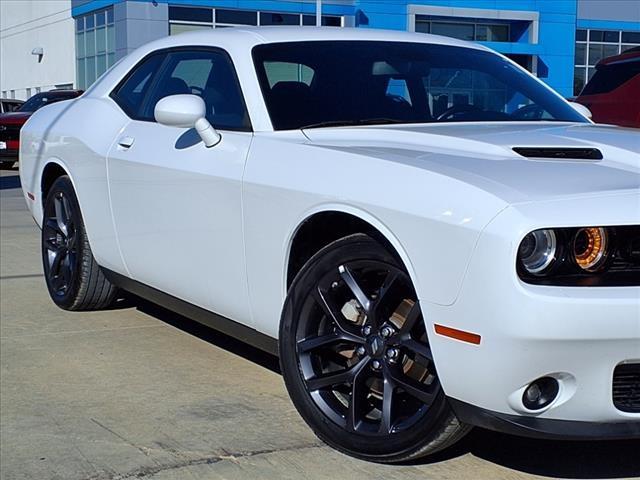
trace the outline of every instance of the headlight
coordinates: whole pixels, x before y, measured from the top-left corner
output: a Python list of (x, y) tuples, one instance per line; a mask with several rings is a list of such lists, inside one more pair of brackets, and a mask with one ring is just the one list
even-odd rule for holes
[(595, 226), (547, 228), (535, 230), (527, 234), (520, 243), (517, 253), (516, 271), (521, 280), (528, 284), (563, 286), (640, 286), (640, 225), (619, 225), (602, 227)]
[(604, 228), (590, 227), (579, 229), (576, 233), (573, 240), (573, 256), (576, 263), (581, 269), (591, 272), (595, 272), (601, 269), (607, 260), (609, 243), (607, 231)]
[(531, 274), (538, 274), (544, 271), (553, 263), (556, 258), (557, 250), (557, 240), (555, 232), (550, 229), (545, 229), (541, 230), (537, 230), (528, 234), (523, 240), (520, 246), (518, 255), (523, 267)]

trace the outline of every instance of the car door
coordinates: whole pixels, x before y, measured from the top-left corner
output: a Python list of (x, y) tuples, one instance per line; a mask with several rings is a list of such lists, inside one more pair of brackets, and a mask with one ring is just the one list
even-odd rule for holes
[[(116, 139), (108, 157), (108, 172), (113, 218), (123, 260), (131, 277), (135, 280), (186, 301), (246, 324), (250, 324), (242, 229), (241, 180), (252, 134), (245, 105), (231, 60), (225, 52), (211, 48), (170, 49), (145, 58), (117, 88), (112, 96), (132, 119)], [(198, 94), (205, 100), (208, 121), (222, 134), (221, 143), (207, 149), (194, 129), (164, 126), (154, 122), (153, 109), (161, 98), (176, 94)]]

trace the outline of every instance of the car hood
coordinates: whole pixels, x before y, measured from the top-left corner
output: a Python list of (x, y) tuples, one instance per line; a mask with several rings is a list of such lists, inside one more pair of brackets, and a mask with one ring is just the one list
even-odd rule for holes
[[(640, 134), (639, 130), (602, 125), (549, 122), (510, 122), (477, 124), (461, 123), (328, 128), (304, 130), (304, 134), (315, 146), (403, 164), (445, 175), (478, 187), (512, 204), (516, 203), (577, 196), (640, 192)], [(518, 147), (594, 148), (601, 151), (603, 158), (599, 160), (547, 158), (526, 158), (511, 150)]]
[(32, 114), (34, 112), (8, 112), (0, 115), (0, 125), (23, 125)]

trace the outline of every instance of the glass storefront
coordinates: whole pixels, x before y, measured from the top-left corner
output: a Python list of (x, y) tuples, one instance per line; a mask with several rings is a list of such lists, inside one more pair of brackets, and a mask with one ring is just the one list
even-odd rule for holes
[(76, 36), (76, 70), (77, 88), (86, 89), (115, 62), (115, 31), (113, 7), (75, 18)]
[[(297, 26), (311, 26), (316, 24), (316, 16), (294, 13), (269, 12), (264, 11), (194, 7), (169, 6), (169, 34), (173, 35), (192, 30), (238, 26), (292, 25)], [(344, 17), (322, 15), (322, 25), (339, 27), (344, 26)]]

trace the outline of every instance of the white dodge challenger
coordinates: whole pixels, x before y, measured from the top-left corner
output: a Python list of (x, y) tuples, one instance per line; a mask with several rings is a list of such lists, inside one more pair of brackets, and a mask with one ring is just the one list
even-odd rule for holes
[(286, 386), (298, 412), (323, 441), (350, 455), (379, 462), (397, 462), (436, 452), (459, 440), (473, 425), (540, 438), (595, 439), (640, 437), (640, 132), (590, 122), (586, 108), (572, 105), (512, 61), (481, 46), (438, 36), (362, 29), (238, 28), (185, 34), (159, 40), (138, 49), (109, 70), (81, 98), (44, 107), (33, 115), (21, 132), (20, 174), (26, 202), (42, 231), (42, 257), (48, 291), (57, 306), (73, 311), (107, 308), (121, 288), (278, 355)]

